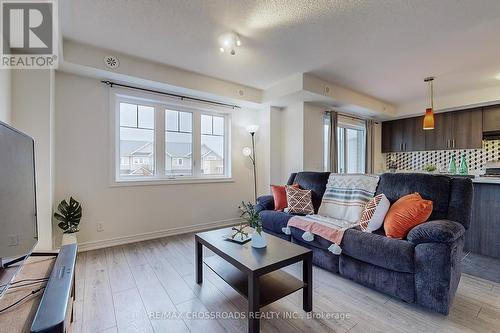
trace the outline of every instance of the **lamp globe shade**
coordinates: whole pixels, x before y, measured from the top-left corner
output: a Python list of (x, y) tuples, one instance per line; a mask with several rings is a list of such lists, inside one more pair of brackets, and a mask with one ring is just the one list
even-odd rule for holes
[(252, 151), (250, 147), (244, 147), (242, 150), (242, 154), (247, 157), (251, 155)]

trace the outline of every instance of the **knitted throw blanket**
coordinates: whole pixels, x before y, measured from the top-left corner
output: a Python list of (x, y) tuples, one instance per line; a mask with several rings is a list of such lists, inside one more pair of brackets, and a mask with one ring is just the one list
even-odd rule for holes
[(371, 175), (331, 174), (321, 204), (318, 215), (298, 216), (292, 217), (288, 222), (287, 226), (281, 230), (288, 235), (291, 233), (290, 227), (295, 227), (301, 230), (305, 231), (302, 236), (304, 240), (310, 242), (314, 240), (314, 234), (334, 243), (327, 249), (331, 252), (338, 255), (342, 250), (340, 246), (345, 230), (359, 225), (360, 216), (367, 202), (374, 196), (379, 180), (378, 176)]

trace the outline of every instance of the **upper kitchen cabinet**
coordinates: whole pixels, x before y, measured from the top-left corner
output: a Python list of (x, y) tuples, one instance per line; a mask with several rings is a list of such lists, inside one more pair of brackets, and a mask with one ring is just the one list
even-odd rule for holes
[(435, 115), (435, 129), (426, 131), (426, 150), (461, 149), (482, 148), (482, 132), (483, 122), (482, 113), (480, 108), (459, 111), (442, 113)]
[(403, 151), (420, 151), (425, 150), (425, 132), (423, 129), (423, 116), (419, 117), (416, 117), (404, 119), (401, 120), (402, 124), (403, 132)]
[[(482, 148), (483, 130), (483, 113), (481, 108), (474, 108), (461, 111), (449, 112), (435, 114), (435, 129), (431, 130), (423, 130), (423, 116), (383, 122), (382, 127), (382, 152), (397, 152), (431, 150), (464, 149)], [(484, 126), (488, 122), (493, 124), (488, 124), (490, 133), (497, 133), (500, 137), (500, 106), (495, 109), (493, 107), (488, 113), (484, 115)], [(493, 127), (494, 119), (497, 119), (497, 127)]]
[(483, 130), (483, 116), (481, 107), (462, 111), (452, 112), (453, 116), (452, 118), (453, 124), (453, 135), (451, 145), (453, 149), (467, 149), (482, 148)]
[(500, 133), (500, 106), (496, 105), (497, 106), (483, 108), (483, 130), (485, 137), (492, 136), (498, 136)]
[(396, 121), (387, 121), (382, 123), (382, 153), (393, 152), (403, 152), (403, 128), (399, 125), (399, 121), (395, 120)]
[(425, 150), (437, 150), (452, 149), (453, 129), (453, 119), (451, 113), (439, 113), (435, 115), (435, 128), (432, 130), (425, 130)]
[(416, 117), (390, 121), (382, 122), (382, 153), (393, 152), (418, 151), (425, 149), (425, 134), (422, 128), (423, 124), (423, 117)]

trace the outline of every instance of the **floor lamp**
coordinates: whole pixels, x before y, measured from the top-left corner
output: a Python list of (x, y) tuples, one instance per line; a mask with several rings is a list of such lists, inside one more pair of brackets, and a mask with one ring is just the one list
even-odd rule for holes
[(247, 131), (250, 133), (252, 142), (252, 148), (248, 147), (244, 147), (242, 151), (243, 155), (250, 158), (251, 161), (253, 166), (254, 189), (254, 196), (255, 204), (257, 201), (257, 190), (256, 171), (256, 167), (255, 146), (255, 133), (258, 131), (259, 127), (258, 125), (249, 125), (251, 126), (247, 126)]

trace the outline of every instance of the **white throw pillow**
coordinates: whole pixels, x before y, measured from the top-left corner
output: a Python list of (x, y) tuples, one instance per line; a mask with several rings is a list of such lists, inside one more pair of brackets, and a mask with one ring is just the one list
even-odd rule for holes
[(390, 202), (384, 194), (379, 194), (368, 201), (361, 215), (360, 222), (360, 226), (363, 231), (368, 232), (372, 232), (382, 227), (385, 217), (390, 207)]

